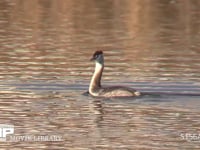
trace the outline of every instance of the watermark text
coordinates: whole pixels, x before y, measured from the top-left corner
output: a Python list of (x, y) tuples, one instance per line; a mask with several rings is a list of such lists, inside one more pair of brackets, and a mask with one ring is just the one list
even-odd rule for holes
[(185, 140), (189, 142), (200, 142), (200, 133), (181, 133), (180, 136), (183, 140)]

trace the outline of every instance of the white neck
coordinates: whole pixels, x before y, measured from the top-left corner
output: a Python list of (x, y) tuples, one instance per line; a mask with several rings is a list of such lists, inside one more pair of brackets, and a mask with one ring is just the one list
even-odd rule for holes
[(104, 66), (104, 64), (99, 64), (101, 63), (96, 62), (95, 66), (95, 70), (91, 80), (89, 88), (89, 92), (92, 93), (92, 91), (101, 87), (101, 78)]
[(97, 62), (95, 64), (95, 72), (99, 72), (104, 66), (104, 64), (99, 64), (101, 63)]

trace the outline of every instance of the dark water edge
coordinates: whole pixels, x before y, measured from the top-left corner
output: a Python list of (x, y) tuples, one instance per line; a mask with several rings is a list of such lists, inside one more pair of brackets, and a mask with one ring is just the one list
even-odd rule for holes
[[(177, 100), (181, 102), (182, 99), (194, 99), (198, 100), (200, 96), (200, 86), (198, 83), (194, 82), (175, 82), (177, 83), (171, 82), (129, 82), (119, 83), (109, 82), (104, 85), (110, 87), (111, 86), (120, 85), (134, 88), (141, 92), (142, 95), (137, 98), (141, 99), (146, 98), (155, 99), (155, 101), (165, 102), (165, 98)], [(71, 92), (77, 92), (78, 95), (82, 95), (91, 97), (88, 91), (89, 84), (89, 80), (87, 83), (82, 81), (77, 81), (77, 83), (65, 83), (53, 82), (47, 83), (49, 82), (36, 82), (30, 83), (32, 82), (20, 83), (1, 83), (1, 87), (2, 93), (7, 92), (12, 93), (18, 92), (37, 93), (41, 94), (42, 93), (49, 93), (47, 92), (58, 94), (58, 93), (63, 94), (63, 96), (71, 97), (70, 91)], [(123, 97), (122, 100), (124, 99)]]
[[(153, 94), (155, 93), (160, 94), (179, 95), (192, 96), (192, 94), (198, 96), (198, 95), (200, 91), (200, 84), (199, 84), (195, 82), (149, 82), (129, 82), (119, 83), (109, 82), (104, 85), (105, 87), (114, 86), (118, 85), (127, 86), (134, 88), (145, 94)], [(49, 83), (44, 81), (42, 82), (38, 82), (38, 84), (37, 81), (32, 83), (28, 82), (24, 83), (1, 83), (1, 85), (2, 89), (12, 87), (18, 90), (36, 90), (51, 91), (65, 91), (72, 90), (79, 91), (83, 90), (87, 91), (87, 90), (89, 86), (89, 80), (88, 82), (76, 81), (79, 83), (72, 83), (74, 84), (66, 83), (58, 83), (60, 82)]]

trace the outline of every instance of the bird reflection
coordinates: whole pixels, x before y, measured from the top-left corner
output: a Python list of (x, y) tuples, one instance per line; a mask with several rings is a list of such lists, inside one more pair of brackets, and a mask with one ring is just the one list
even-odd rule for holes
[(94, 113), (95, 117), (94, 121), (98, 127), (99, 125), (100, 127), (101, 121), (105, 120), (103, 118), (103, 116), (105, 112), (104, 111), (103, 104), (102, 100), (97, 100), (99, 99), (95, 100), (94, 100), (90, 102), (90, 106), (89, 106), (91, 111)]

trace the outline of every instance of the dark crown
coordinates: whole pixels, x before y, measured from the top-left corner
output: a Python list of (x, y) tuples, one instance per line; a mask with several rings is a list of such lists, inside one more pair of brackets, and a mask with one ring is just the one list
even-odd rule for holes
[(97, 56), (101, 54), (103, 54), (103, 52), (101, 51), (96, 51), (93, 55), (93, 57)]

